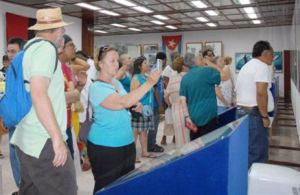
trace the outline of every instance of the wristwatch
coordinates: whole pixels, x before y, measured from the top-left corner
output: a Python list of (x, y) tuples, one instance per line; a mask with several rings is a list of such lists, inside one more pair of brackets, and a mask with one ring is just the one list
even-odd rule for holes
[(260, 116), (264, 119), (269, 119), (269, 117), (267, 116)]

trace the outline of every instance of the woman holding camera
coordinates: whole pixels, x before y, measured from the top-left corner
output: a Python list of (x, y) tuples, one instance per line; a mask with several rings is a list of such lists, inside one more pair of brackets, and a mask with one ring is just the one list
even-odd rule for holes
[(88, 135), (88, 155), (90, 159), (93, 174), (95, 180), (94, 193), (129, 172), (135, 168), (136, 151), (134, 143), (134, 138), (131, 123), (131, 116), (127, 109), (132, 106), (138, 104), (138, 106), (133, 109), (138, 112), (143, 108), (137, 103), (153, 86), (159, 79), (161, 72), (159, 71), (155, 71), (149, 75), (148, 80), (141, 86), (127, 94), (122, 85), (118, 80), (114, 78), (119, 68), (119, 56), (115, 48), (107, 47), (101, 47), (97, 59), (96, 68), (100, 71), (99, 78), (90, 86), (89, 99), (93, 109), (94, 122)]

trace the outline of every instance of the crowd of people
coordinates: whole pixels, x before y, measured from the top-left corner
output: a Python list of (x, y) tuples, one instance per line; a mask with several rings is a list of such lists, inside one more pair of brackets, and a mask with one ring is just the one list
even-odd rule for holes
[[(157, 63), (162, 63), (162, 68), (157, 64), (149, 64), (147, 59), (143, 56), (132, 59), (128, 53), (118, 53), (117, 49), (108, 45), (100, 47), (94, 60), (81, 51), (76, 51), (76, 46), (71, 37), (65, 33), (64, 27), (70, 24), (63, 21), (60, 8), (54, 9), (42, 9), (37, 11), (37, 23), (28, 29), (35, 31), (36, 37), (26, 42), (19, 38), (12, 38), (7, 44), (7, 54), (3, 56), (3, 65), (0, 76), (0, 82), (5, 82), (5, 74), (17, 52), (25, 46), (32, 45), (25, 51), (23, 63), (24, 78), (30, 82), (24, 85), (32, 97), (32, 108), (17, 126), (8, 130), (0, 120), (1, 134), (8, 132), (10, 141), (10, 159), (13, 175), (19, 191), (12, 194), (32, 195), (39, 194), (77, 194), (77, 188), (74, 164), (74, 155), (78, 146), (83, 171), (91, 168), (95, 180), (94, 193), (136, 168), (135, 164), (141, 162), (139, 158), (157, 158), (157, 153), (164, 153), (164, 148), (156, 143), (158, 128), (162, 114), (165, 114), (164, 133), (160, 144), (167, 145), (167, 136), (171, 136), (177, 148), (214, 130), (218, 122), (217, 114), (237, 105), (239, 116), (250, 114), (249, 149), (249, 168), (253, 162), (266, 162), (268, 152), (267, 129), (269, 125), (268, 110), (268, 89), (270, 81), (268, 67), (272, 62), (272, 48), (267, 41), (258, 41), (253, 48), (253, 59), (242, 68), (237, 79), (236, 88), (230, 69), (231, 57), (215, 56), (213, 50), (207, 49), (197, 56), (189, 52), (183, 56), (175, 52), (171, 54), (171, 64), (167, 64), (167, 55), (163, 52), (158, 52), (156, 56)], [(137, 155), (136, 146), (139, 139), (141, 146), (141, 156)], [(4, 157), (0, 149), (0, 158)]]

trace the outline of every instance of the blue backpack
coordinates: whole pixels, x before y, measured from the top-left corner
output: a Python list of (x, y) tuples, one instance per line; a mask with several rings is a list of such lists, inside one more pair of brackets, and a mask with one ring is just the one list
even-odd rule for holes
[(13, 60), (9, 66), (6, 75), (5, 94), (0, 100), (0, 116), (3, 120), (5, 126), (10, 129), (15, 127), (25, 116), (30, 110), (32, 106), (31, 93), (25, 89), (25, 84), (29, 84), (30, 81), (24, 80), (23, 73), (23, 58), (26, 50), (35, 43), (42, 41), (46, 41), (50, 43), (55, 47), (56, 55), (56, 63), (54, 71), (55, 72), (57, 68), (58, 60), (57, 54), (57, 50), (54, 44), (49, 41), (42, 39), (37, 39), (28, 44), (24, 49), (17, 53), (16, 57)]

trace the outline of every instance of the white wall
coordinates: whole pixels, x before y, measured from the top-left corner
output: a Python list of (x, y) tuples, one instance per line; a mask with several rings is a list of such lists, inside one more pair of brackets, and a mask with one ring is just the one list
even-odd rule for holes
[[(284, 26), (282, 27), (254, 28), (244, 29), (221, 30), (201, 31), (184, 32), (172, 33), (164, 33), (163, 35), (167, 34), (181, 34), (183, 43), (183, 52), (185, 52), (185, 44), (188, 42), (223, 41), (223, 53), (224, 55), (233, 57), (233, 61), (235, 58), (235, 53), (240, 52), (251, 52), (253, 46), (256, 41), (261, 40), (268, 40), (271, 44), (275, 51), (282, 51), (290, 48), (290, 36), (291, 26)], [(162, 33), (154, 33), (152, 34), (140, 34), (130, 35), (108, 36), (99, 36), (95, 37), (95, 45), (97, 46), (105, 44), (119, 43), (138, 44), (159, 44), (161, 48), (162, 39)], [(279, 74), (279, 84), (280, 86), (279, 95), (282, 96), (284, 95), (283, 86), (283, 74)], [(236, 69), (233, 65), (231, 69)], [(236, 70), (232, 70), (233, 72)]]
[[(1, 58), (0, 67), (2, 66), (2, 56), (5, 54), (6, 50), (6, 22), (5, 13), (8, 12), (18, 15), (34, 18), (36, 13), (36, 9), (31, 8), (17, 5), (0, 1), (0, 27), (1, 25), (0, 32), (0, 54)], [(81, 30), (82, 32), (81, 25), (81, 19), (73, 17), (67, 16), (63, 16), (65, 22), (72, 22), (74, 23), (66, 27), (66, 34), (69, 34), (73, 39), (77, 47), (77, 49), (81, 49), (82, 41)]]
[[(296, 0), (295, 7), (294, 15), (293, 26), (291, 30), (291, 45), (294, 50), (298, 50), (298, 54), (297, 59), (298, 57), (297, 64), (298, 69), (300, 68), (300, 41), (299, 37), (300, 31), (300, 17), (299, 19), (300, 13), (300, 0)], [(299, 139), (300, 141), (300, 94), (297, 88), (297, 87), (291, 79), (291, 96), (294, 114), (295, 116), (297, 129), (298, 131)], [(298, 72), (298, 81), (300, 78), (300, 74), (299, 76), (300, 71), (299, 69)]]

